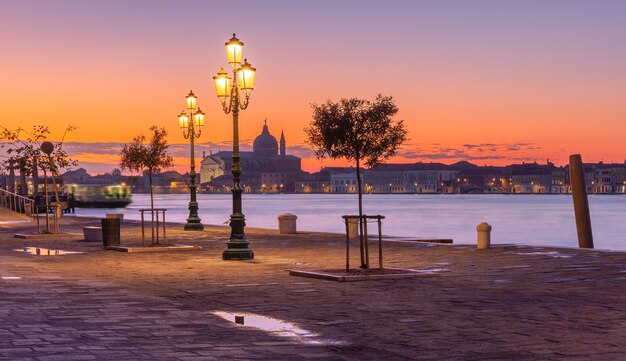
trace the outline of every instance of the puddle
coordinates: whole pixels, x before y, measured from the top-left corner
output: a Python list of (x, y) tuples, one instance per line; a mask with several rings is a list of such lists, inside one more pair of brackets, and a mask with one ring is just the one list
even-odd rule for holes
[(230, 322), (235, 323), (241, 327), (248, 327), (264, 331), (279, 337), (291, 338), (295, 341), (311, 345), (340, 345), (345, 343), (341, 341), (326, 340), (319, 339), (319, 334), (301, 328), (292, 323), (287, 322), (282, 320), (266, 316), (248, 313), (239, 313), (235, 314), (222, 311), (211, 311), (212, 314)]
[(70, 254), (79, 254), (84, 252), (79, 252), (67, 251), (55, 249), (49, 249), (37, 247), (23, 247), (25, 248), (15, 249), (14, 251), (27, 253), (32, 255), (45, 256), (54, 256)]
[(427, 274), (432, 274), (440, 272), (448, 272), (449, 270), (448, 268), (438, 267), (424, 267), (426, 268), (414, 269), (409, 269), (410, 271), (418, 273)]
[(23, 223), (30, 223), (33, 221), (29, 220), (16, 220), (12, 221), (0, 221), (0, 224), (8, 224)]
[(555, 258), (570, 258), (573, 256), (571, 255), (564, 254), (556, 251), (552, 251), (550, 252), (539, 252), (519, 253), (516, 254), (520, 255), (542, 255), (549, 256)]
[(514, 265), (510, 266), (504, 266), (500, 268), (502, 269), (516, 269), (529, 268), (532, 266), (528, 265)]

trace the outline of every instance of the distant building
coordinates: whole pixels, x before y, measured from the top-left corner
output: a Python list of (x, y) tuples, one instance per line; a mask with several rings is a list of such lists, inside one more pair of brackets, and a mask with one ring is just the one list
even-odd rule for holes
[(350, 167), (325, 167), (318, 172), (310, 174), (305, 174), (301, 176), (300, 180), (295, 183), (295, 193), (331, 193), (335, 192), (332, 186), (332, 182), (331, 178), (333, 174), (349, 173), (354, 171), (354, 168)]
[[(295, 182), (301, 178), (304, 174), (301, 169), (301, 158), (292, 155), (288, 155), (284, 133), (281, 132), (280, 144), (270, 132), (266, 120), (260, 135), (256, 137), (253, 143), (253, 151), (240, 151), (240, 161), (242, 169), (241, 185), (245, 192), (265, 192), (274, 193), (295, 191)], [(231, 173), (232, 161), (232, 151), (221, 151), (216, 153), (211, 153), (201, 161), (200, 180), (203, 189), (207, 191), (219, 192), (224, 191), (232, 187), (232, 177)]]
[(380, 164), (365, 172), (365, 176), (366, 188), (368, 193), (438, 193), (442, 192), (445, 185), (452, 181), (460, 170), (461, 166), (452, 165), (448, 165), (440, 163), (428, 163), (419, 162), (410, 164)]
[[(341, 173), (331, 174), (330, 179), (332, 193), (358, 193), (358, 185), (357, 180), (356, 171), (348, 173)], [(366, 188), (365, 183), (363, 180), (364, 176), (364, 172), (361, 172), (361, 184), (363, 188)]]
[(552, 174), (556, 167), (548, 161), (546, 165), (541, 165), (535, 162), (531, 163), (515, 164), (508, 167), (511, 169), (511, 193), (550, 193), (552, 186)]
[(510, 171), (505, 167), (486, 166), (484, 167), (475, 166), (473, 167), (467, 167), (458, 173), (456, 174), (456, 178), (454, 183), (457, 193), (508, 193), (510, 189)]
[(83, 167), (78, 169), (65, 172), (62, 176), (66, 184), (74, 184), (72, 183), (81, 184), (87, 184), (91, 178), (91, 177)]
[(594, 165), (594, 178), (592, 182), (592, 192), (598, 194), (624, 193), (623, 189), (626, 184), (626, 164), (605, 164), (601, 162)]

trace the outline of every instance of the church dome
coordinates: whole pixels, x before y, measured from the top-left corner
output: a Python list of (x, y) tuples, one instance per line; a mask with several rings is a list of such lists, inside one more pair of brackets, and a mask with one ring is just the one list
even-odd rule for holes
[(253, 153), (264, 156), (274, 156), (278, 155), (278, 143), (275, 137), (270, 134), (268, 128), (267, 123), (265, 122), (262, 133), (256, 137), (253, 143)]

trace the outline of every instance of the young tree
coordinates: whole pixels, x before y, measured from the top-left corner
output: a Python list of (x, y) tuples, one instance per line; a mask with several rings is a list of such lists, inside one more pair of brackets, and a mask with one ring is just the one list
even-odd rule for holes
[(153, 199), (152, 178), (154, 173), (173, 166), (173, 159), (168, 153), (167, 132), (164, 128), (150, 127), (151, 137), (148, 143), (146, 143), (147, 138), (143, 135), (135, 137), (132, 142), (122, 146), (120, 165), (121, 170), (128, 170), (134, 172), (139, 172), (145, 169), (148, 171), (150, 194), (150, 205), (152, 217), (152, 221), (154, 224), (154, 203)]
[[(77, 162), (71, 158), (63, 148), (63, 144), (66, 134), (76, 129), (74, 126), (70, 125), (66, 128), (60, 142), (53, 143), (54, 150), (49, 157), (40, 151), (40, 147), (43, 142), (47, 141), (50, 134), (49, 127), (44, 125), (37, 125), (29, 132), (22, 128), (11, 130), (0, 126), (3, 129), (0, 132), (0, 147), (5, 148), (9, 158), (4, 162), (3, 166), (9, 169), (14, 166), (18, 167), (22, 180), (22, 191), (26, 193), (26, 177), (31, 175), (35, 178), (38, 176), (38, 169), (46, 170), (50, 171), (53, 176), (58, 176), (60, 169), (68, 170), (77, 165)], [(35, 179), (34, 184), (38, 182)]]
[(328, 101), (322, 105), (312, 104), (313, 114), (313, 119), (305, 130), (308, 137), (308, 143), (313, 147), (318, 158), (327, 158), (335, 159), (342, 158), (355, 163), (358, 193), (358, 203), (360, 236), (361, 268), (368, 268), (364, 255), (362, 193), (361, 164), (371, 167), (395, 155), (399, 147), (407, 138), (407, 130), (402, 120), (394, 121), (393, 117), (397, 114), (398, 109), (391, 96), (383, 96), (379, 94), (374, 101), (354, 98), (348, 99), (342, 99), (338, 102)]

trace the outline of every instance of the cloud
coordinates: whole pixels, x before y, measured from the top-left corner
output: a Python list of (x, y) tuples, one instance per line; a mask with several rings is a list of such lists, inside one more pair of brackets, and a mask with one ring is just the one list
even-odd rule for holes
[(310, 158), (315, 157), (314, 151), (309, 145), (305, 144), (296, 144), (298, 145), (288, 146), (287, 149), (287, 154), (289, 155), (293, 155), (302, 158)]
[(458, 148), (446, 147), (442, 147), (440, 143), (432, 143), (429, 147), (425, 147), (405, 145), (398, 153), (397, 156), (402, 158), (420, 160), (440, 161), (447, 160), (465, 160), (469, 161), (486, 160), (500, 160), (507, 159), (517, 161), (528, 161), (537, 159), (526, 154), (530, 152), (542, 149), (533, 143), (478, 143), (474, 144), (468, 143), (463, 144)]

